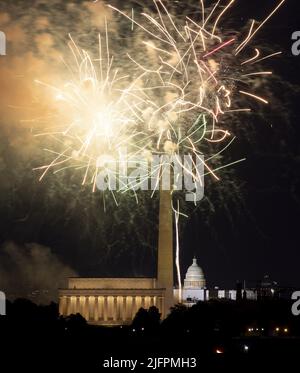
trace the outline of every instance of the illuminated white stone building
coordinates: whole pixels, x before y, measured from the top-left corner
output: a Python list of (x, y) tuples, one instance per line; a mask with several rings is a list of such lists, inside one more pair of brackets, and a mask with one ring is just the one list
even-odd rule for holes
[[(206, 288), (206, 282), (202, 268), (197, 264), (197, 260), (194, 256), (192, 265), (188, 269), (185, 276), (184, 283), (181, 293), (181, 299), (184, 304), (193, 304), (199, 301), (203, 301), (207, 299), (207, 294), (208, 290)], [(175, 288), (174, 293), (175, 299), (180, 300), (180, 294), (179, 296), (180, 290)]]
[(147, 309), (152, 306), (156, 306), (164, 318), (165, 312), (164, 306), (165, 296), (165, 289), (157, 288), (157, 280), (154, 278), (68, 278), (68, 288), (59, 291), (59, 310), (60, 314), (66, 316), (72, 314), (80, 313), (89, 323), (103, 325), (117, 325), (130, 323), (133, 319), (138, 309), (142, 307)]
[[(206, 289), (206, 282), (202, 268), (197, 264), (197, 260), (195, 257), (191, 266), (187, 270), (182, 291), (181, 301), (187, 306), (191, 306), (195, 304), (199, 301), (207, 301), (212, 299), (216, 299), (237, 300), (237, 289), (220, 289), (219, 287), (215, 287), (212, 289)], [(243, 297), (249, 300), (257, 300), (257, 294), (256, 290), (243, 288), (245, 289), (241, 289), (241, 298)], [(179, 289), (175, 289), (174, 293), (175, 299), (179, 299)]]

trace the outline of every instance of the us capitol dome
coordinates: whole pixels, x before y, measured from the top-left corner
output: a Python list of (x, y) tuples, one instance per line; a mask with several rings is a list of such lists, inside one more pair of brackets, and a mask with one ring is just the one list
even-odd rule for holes
[(197, 260), (194, 256), (192, 265), (187, 270), (184, 282), (184, 289), (203, 288), (206, 286), (206, 283), (203, 271), (199, 265), (197, 264)]

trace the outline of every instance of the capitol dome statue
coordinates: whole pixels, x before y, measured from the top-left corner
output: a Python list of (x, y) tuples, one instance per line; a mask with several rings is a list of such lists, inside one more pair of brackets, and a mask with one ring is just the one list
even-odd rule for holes
[(197, 260), (194, 256), (192, 265), (188, 268), (184, 282), (184, 289), (200, 288), (204, 288), (206, 284), (204, 274), (201, 268), (197, 263)]

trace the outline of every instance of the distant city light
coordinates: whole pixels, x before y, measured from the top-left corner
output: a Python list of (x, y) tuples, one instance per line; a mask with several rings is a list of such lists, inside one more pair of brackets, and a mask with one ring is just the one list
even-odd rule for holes
[(219, 348), (218, 348), (214, 351), (218, 354), (223, 354), (224, 353), (223, 349)]

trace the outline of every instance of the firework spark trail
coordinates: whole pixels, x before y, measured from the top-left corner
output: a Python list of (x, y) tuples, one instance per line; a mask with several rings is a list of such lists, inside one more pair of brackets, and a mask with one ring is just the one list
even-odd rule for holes
[(180, 208), (179, 199), (177, 202), (177, 206), (176, 210), (173, 205), (172, 208), (174, 213), (175, 221), (176, 242), (176, 256), (175, 260), (177, 272), (178, 286), (179, 292), (178, 299), (180, 304), (182, 301), (182, 284), (180, 268), (180, 250), (179, 231), (179, 219), (181, 214), (180, 212)]
[(275, 8), (265, 19), (253, 32), (253, 26), (252, 26), (248, 36), (247, 37), (236, 49), (236, 55), (240, 53), (247, 45), (256, 34), (264, 25), (279, 9), (285, 2), (287, 0), (282, 0)]

